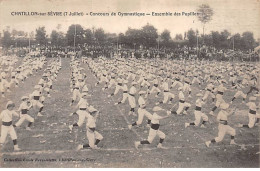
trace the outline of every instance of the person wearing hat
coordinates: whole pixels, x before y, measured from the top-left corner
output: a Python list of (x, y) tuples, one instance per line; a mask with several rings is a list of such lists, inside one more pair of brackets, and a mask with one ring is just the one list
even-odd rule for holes
[[(156, 105), (160, 104), (164, 103), (163, 104), (167, 103), (168, 99), (169, 101), (169, 103), (170, 105), (175, 97), (175, 95), (169, 91), (169, 83), (168, 85), (169, 79), (167, 78), (165, 78), (163, 84), (162, 83), (163, 93), (163, 97), (164, 95), (163, 101), (162, 101), (158, 103), (156, 103)], [(169, 99), (170, 97), (170, 101)]]
[(259, 77), (255, 76), (257, 75), (251, 74), (251, 78), (249, 82), (250, 86), (250, 88), (248, 92), (247, 93), (248, 96), (251, 92), (253, 92), (254, 89), (258, 94), (259, 92), (260, 85), (260, 81)]
[(77, 111), (70, 114), (71, 117), (73, 114), (77, 114), (79, 117), (78, 122), (73, 124), (74, 125), (70, 125), (69, 128), (71, 131), (73, 127), (81, 127), (81, 126), (85, 120), (85, 119), (88, 115), (87, 109), (88, 107), (87, 97), (87, 93), (82, 93), (81, 97), (77, 105), (76, 106), (77, 110), (78, 109)]
[(155, 77), (153, 81), (153, 85), (150, 91), (148, 91), (148, 95), (151, 94), (156, 93), (156, 96), (154, 97), (158, 97), (159, 93), (161, 92), (159, 88), (158, 89), (159, 83), (159, 81), (157, 77)]
[(70, 86), (70, 91), (73, 92), (76, 82), (74, 77), (72, 76), (71, 75)]
[(148, 119), (147, 125), (149, 126), (151, 122), (152, 116), (152, 114), (146, 110), (146, 103), (144, 99), (144, 95), (147, 93), (144, 91), (140, 91), (139, 94), (140, 95), (138, 101), (139, 107), (137, 113), (138, 111), (138, 120), (135, 122), (129, 125), (128, 126), (129, 129), (132, 129), (133, 126), (140, 125), (142, 124), (144, 116), (146, 116)]
[(1, 76), (0, 79), (0, 89), (1, 95), (4, 99), (5, 95), (5, 87), (3, 82), (2, 81)]
[(241, 96), (243, 99), (243, 101), (241, 102), (245, 103), (245, 100), (247, 96), (244, 92), (243, 94), (242, 88), (243, 88), (245, 87), (241, 84), (241, 80), (238, 80), (236, 85), (235, 82), (233, 88), (237, 90), (237, 91), (231, 101), (231, 105), (232, 104), (234, 100)]
[(25, 96), (24, 96), (20, 99), (22, 100), (22, 104), (21, 102), (19, 109), (17, 110), (20, 111), (20, 118), (17, 123), (12, 126), (17, 127), (19, 127), (25, 120), (29, 121), (28, 125), (26, 129), (27, 130), (31, 130), (30, 128), (32, 124), (34, 121), (34, 120), (28, 113), (28, 112), (32, 106), (32, 105), (29, 100), (29, 97)]
[[(42, 94), (42, 93), (44, 90), (45, 79), (47, 78), (44, 77), (40, 79), (37, 85), (36, 84), (34, 88), (39, 90), (41, 96)], [(44, 97), (43, 102), (45, 99)], [(42, 95), (41, 97), (43, 97)], [(42, 100), (42, 99), (41, 98), (41, 100)]]
[(82, 89), (82, 93), (88, 93), (88, 88), (86, 84), (85, 84)]
[(20, 66), (22, 67), (17, 71), (18, 75), (18, 78), (23, 84), (26, 76), (25, 75), (25, 71), (24, 73), (25, 69), (24, 66)]
[[(112, 72), (110, 77), (109, 84), (107, 88), (110, 89), (111, 87), (116, 85), (117, 84), (116, 80), (116, 76), (115, 73)], [(103, 92), (105, 89), (106, 88), (102, 88)]]
[(127, 85), (128, 81), (126, 80), (124, 80), (123, 83), (124, 83), (122, 87), (123, 92), (123, 96), (122, 100), (114, 104), (114, 105), (123, 104), (124, 104), (128, 97), (128, 89)]
[(230, 76), (228, 81), (231, 82), (231, 86), (235, 86), (235, 82), (237, 81), (237, 74), (231, 71), (229, 74)]
[(178, 94), (179, 99), (179, 103), (178, 103), (179, 105), (177, 111), (171, 111), (172, 114), (182, 115), (180, 114), (182, 113), (186, 115), (189, 108), (190, 108), (191, 104), (185, 101), (185, 97), (183, 91), (182, 92), (183, 88), (184, 87), (180, 87), (178, 88), (179, 92), (179, 96)]
[(51, 79), (47, 77), (46, 76), (45, 81), (43, 85), (43, 89), (47, 94), (48, 97), (51, 97), (50, 92), (50, 91), (52, 88), (52, 84), (53, 84)]
[(229, 104), (225, 103), (227, 102), (222, 102), (220, 105), (220, 110), (217, 116), (217, 122), (219, 123), (218, 128), (218, 136), (210, 141), (206, 141), (205, 143), (207, 147), (209, 147), (211, 143), (216, 143), (221, 142), (224, 138), (226, 134), (229, 134), (231, 136), (231, 140), (230, 142), (231, 146), (232, 144), (234, 145), (236, 144), (234, 140), (236, 134), (236, 130), (230, 126), (228, 124), (228, 116), (229, 116), (235, 113), (235, 110), (233, 110), (229, 109)]
[(11, 73), (11, 77), (10, 86), (14, 84), (16, 88), (17, 87), (18, 87), (19, 82), (17, 78), (16, 73), (17, 72), (13, 71)]
[(249, 107), (248, 118), (249, 116), (249, 123), (247, 125), (239, 124), (236, 126), (238, 127), (253, 128), (257, 122), (258, 124), (260, 120), (260, 115), (257, 115), (256, 107), (257, 109), (256, 105), (255, 100), (256, 102), (256, 97), (252, 96), (249, 98), (249, 102), (245, 105), (248, 107)]
[(77, 79), (78, 79), (77, 84), (79, 85), (79, 89), (82, 90), (83, 87), (86, 83), (85, 82), (82, 74), (80, 74)]
[(1, 131), (0, 144), (1, 146), (4, 142), (5, 143), (7, 135), (10, 134), (12, 141), (13, 139), (14, 149), (15, 151), (19, 151), (20, 149), (17, 144), (17, 135), (15, 130), (12, 124), (12, 116), (14, 115), (18, 117), (19, 117), (19, 113), (18, 115), (14, 110), (15, 105), (12, 101), (8, 101), (6, 105), (6, 109), (2, 111), (0, 115), (0, 119), (2, 122)]
[(190, 98), (191, 96), (191, 90), (190, 86), (191, 82), (190, 84), (190, 79), (189, 78), (185, 78), (184, 81), (183, 88), (183, 92), (185, 92), (183, 93), (188, 92), (189, 96)]
[(123, 80), (120, 78), (119, 78), (116, 85), (115, 90), (114, 92), (107, 96), (110, 97), (115, 95), (121, 90), (123, 90)]
[(1, 77), (0, 80), (1, 78), (1, 83), (0, 87), (2, 94), (3, 98), (5, 93), (6, 92), (10, 92), (10, 84), (6, 79), (6, 73), (4, 72), (1, 73)]
[(96, 129), (96, 122), (98, 115), (99, 117), (99, 112), (92, 106), (88, 106), (90, 107), (88, 108), (89, 114), (87, 116), (87, 121), (86, 125), (87, 133), (87, 138), (89, 142), (88, 144), (83, 145), (79, 145), (77, 149), (78, 150), (87, 148), (98, 149), (100, 148), (96, 146), (98, 145), (98, 144), (103, 138), (103, 137)]
[(202, 78), (199, 72), (198, 71), (193, 74), (193, 78), (191, 82), (192, 86), (193, 85), (197, 83), (200, 85), (201, 85), (201, 80), (199, 79), (203, 79)]
[(136, 75), (133, 70), (134, 69), (130, 69), (129, 71), (128, 69), (128, 75), (126, 79), (129, 80), (134, 81), (136, 79)]
[(104, 71), (101, 73), (103, 75), (100, 75), (100, 79), (99, 80), (95, 85), (96, 86), (104, 82), (105, 83), (105, 87), (108, 87), (108, 81), (109, 83), (107, 73), (108, 72)]
[(44, 78), (46, 77), (42, 76), (43, 77), (39, 80), (38, 85), (41, 85), (39, 86), (44, 87), (44, 81), (45, 83)]
[[(202, 109), (202, 105), (206, 104), (204, 103), (206, 102), (203, 102), (201, 98), (198, 98), (196, 101), (196, 105), (194, 113), (195, 117), (195, 121), (190, 123), (185, 123), (185, 128), (187, 128), (189, 126), (199, 126), (201, 122), (201, 126), (203, 128), (205, 128), (204, 124), (208, 121), (208, 116), (201, 111)], [(202, 124), (201, 121), (201, 119), (202, 120)]]
[(136, 116), (135, 111), (136, 104), (135, 95), (137, 91), (136, 89), (136, 85), (137, 83), (133, 81), (131, 84), (132, 84), (132, 85), (129, 91), (128, 96), (128, 101), (131, 109), (130, 110), (128, 114), (128, 115), (132, 115)]
[(45, 96), (43, 95), (44, 87), (40, 86), (41, 85), (37, 85), (33, 88), (37, 89), (37, 91), (39, 91), (40, 96), (40, 100), (39, 101), (43, 104), (45, 100)]
[(175, 88), (176, 84), (178, 87), (176, 88), (180, 87), (183, 87), (183, 83), (182, 85), (181, 80), (179, 74), (180, 73), (175, 72), (176, 76), (175, 74), (175, 79), (171, 86), (170, 87), (171, 89)]
[(140, 84), (140, 88), (146, 87), (148, 90), (150, 87), (150, 83), (148, 81), (147, 74), (145, 77), (145, 73), (144, 75), (140, 76), (139, 81), (138, 79), (137, 83)]
[(214, 84), (213, 86), (212, 81), (210, 81), (209, 84), (208, 83), (205, 89), (206, 90), (202, 99), (204, 102), (205, 102), (210, 95), (211, 98), (213, 102), (215, 100), (215, 96), (213, 91), (214, 89)]
[(169, 117), (171, 112), (169, 111), (167, 111), (167, 115), (166, 116), (162, 116), (159, 114), (157, 113), (164, 111), (166, 111), (165, 110), (158, 106), (156, 106), (153, 108), (153, 112), (154, 112), (151, 119), (151, 126), (149, 132), (148, 139), (146, 140), (140, 141), (136, 141), (135, 144), (135, 148), (138, 149), (139, 145), (147, 144), (151, 144), (155, 137), (158, 136), (159, 136), (160, 140), (158, 146), (157, 144), (157, 148), (166, 148), (162, 146), (162, 144), (165, 138), (165, 134), (161, 131), (159, 129), (160, 125), (159, 122), (161, 119), (165, 119), (165, 118)]
[(36, 108), (40, 108), (39, 109), (37, 116), (42, 116), (41, 111), (42, 111), (44, 106), (42, 102), (43, 100), (44, 102), (44, 99), (40, 98), (44, 96), (41, 96), (41, 92), (37, 89), (42, 88), (38, 85), (37, 85), (35, 86), (36, 90), (35, 89), (31, 95), (30, 95), (32, 99), (31, 101), (32, 103), (32, 107), (34, 108), (38, 107)]
[(216, 95), (216, 101), (215, 105), (212, 109), (209, 114), (212, 115), (214, 115), (214, 112), (224, 100), (223, 98), (224, 92), (225, 91), (227, 90), (226, 86), (225, 88), (222, 81), (220, 81), (220, 85), (216, 88), (215, 87), (214, 92), (218, 93)]
[(71, 105), (72, 106), (74, 102), (81, 98), (80, 89), (79, 91), (79, 86), (76, 82), (75, 85), (73, 89), (73, 91)]

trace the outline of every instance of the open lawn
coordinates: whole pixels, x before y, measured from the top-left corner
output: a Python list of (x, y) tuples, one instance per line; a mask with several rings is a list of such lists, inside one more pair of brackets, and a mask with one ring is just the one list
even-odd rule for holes
[[(192, 107), (188, 110), (188, 115), (182, 116), (173, 115), (162, 121), (160, 129), (167, 135), (163, 145), (169, 149), (159, 149), (155, 148), (159, 140), (158, 136), (152, 144), (143, 146), (137, 151), (134, 146), (135, 141), (146, 139), (148, 135), (149, 128), (146, 127), (146, 119), (140, 127), (134, 127), (129, 131), (127, 125), (138, 119), (137, 117), (128, 115), (129, 107), (128, 103), (115, 106), (114, 103), (122, 99), (122, 92), (112, 98), (106, 96), (115, 90), (102, 91), (102, 84), (95, 87), (96, 79), (91, 73), (86, 64), (81, 65), (86, 70), (87, 78), (86, 82), (91, 96), (88, 99), (89, 103), (101, 112), (97, 122), (97, 130), (105, 137), (98, 145), (102, 148), (98, 150), (86, 150), (76, 151), (77, 145), (87, 143), (85, 125), (79, 128), (73, 129), (71, 133), (68, 126), (78, 120), (77, 116), (70, 116), (68, 115), (76, 109), (70, 106), (72, 94), (70, 90), (70, 72), (69, 59), (62, 59), (62, 68), (59, 73), (56, 81), (53, 82), (53, 90), (50, 97), (46, 97), (42, 117), (37, 117), (35, 111), (30, 112), (31, 116), (35, 117), (35, 122), (32, 127), (32, 131), (25, 130), (26, 122), (20, 127), (16, 129), (18, 137), (18, 145), (22, 150), (18, 152), (13, 152), (13, 146), (10, 136), (2, 148), (0, 166), (3, 167), (259, 167), (259, 148), (259, 126), (251, 129), (245, 128), (236, 128), (236, 141), (239, 145), (229, 145), (230, 137), (226, 136), (223, 142), (206, 147), (204, 142), (217, 136), (217, 124), (214, 117), (209, 115), (210, 122), (206, 124), (206, 128), (194, 127), (185, 128), (183, 123), (194, 121), (194, 116), (193, 112), (195, 107), (196, 95), (199, 91), (198, 87), (187, 101), (192, 102)], [(13, 88), (6, 98), (1, 98), (1, 103), (0, 108), (3, 110), (8, 99), (14, 100), (17, 108), (21, 102), (20, 98), (25, 95), (32, 93), (34, 86), (39, 80), (43, 72), (43, 69), (27, 80), (17, 88)], [(247, 114), (248, 110), (239, 97), (232, 105), (238, 108), (237, 113), (230, 118), (230, 125), (234, 128), (237, 123), (248, 123), (248, 118)], [(150, 112), (151, 109), (158, 100), (153, 95), (148, 100), (147, 108)], [(162, 107), (169, 110), (173, 105), (178, 102), (177, 90), (174, 90), (175, 96), (173, 104), (163, 104)], [(202, 111), (208, 114), (214, 105), (213, 103), (207, 103)], [(235, 92), (231, 92), (223, 96), (228, 103), (232, 98)], [(159, 95), (160, 100), (163, 95)], [(15, 122), (19, 118), (14, 118)]]

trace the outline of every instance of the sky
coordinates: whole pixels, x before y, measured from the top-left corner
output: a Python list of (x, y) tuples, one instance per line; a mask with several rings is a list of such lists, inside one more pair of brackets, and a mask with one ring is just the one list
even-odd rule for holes
[(167, 29), (171, 32), (171, 36), (175, 38), (175, 34), (183, 33), (191, 28), (195, 30), (198, 29), (201, 34), (202, 32), (202, 26), (196, 16), (185, 16), (157, 17), (153, 16), (135, 17), (105, 16), (94, 17), (89, 15), (79, 16), (12, 16), (11, 12), (39, 12), (44, 13), (51, 12), (81, 12), (85, 13), (96, 12), (105, 12), (109, 13), (114, 12), (139, 12), (144, 13), (159, 12), (196, 12), (200, 4), (207, 4), (213, 9), (214, 13), (211, 21), (205, 26), (205, 33), (208, 33), (213, 30), (216, 31), (223, 31), (225, 28), (233, 34), (237, 33), (241, 34), (246, 31), (250, 31), (253, 32), (256, 39), (260, 39), (260, 0), (0, 0), (0, 31), (4, 30), (8, 26), (10, 26), (10, 30), (14, 29), (28, 32), (35, 31), (36, 28), (40, 26), (45, 26), (48, 35), (53, 30), (57, 29), (57, 25), (61, 24), (60, 31), (66, 32), (68, 28), (71, 24), (81, 24), (85, 29), (95, 27), (95, 28), (102, 27), (106, 32), (115, 33), (124, 33), (129, 28), (141, 28), (148, 23), (156, 27), (159, 34), (165, 29)]

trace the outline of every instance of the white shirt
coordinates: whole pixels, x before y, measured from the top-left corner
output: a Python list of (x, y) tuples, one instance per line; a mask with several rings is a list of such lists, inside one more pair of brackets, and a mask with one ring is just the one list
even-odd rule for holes
[(227, 121), (227, 117), (228, 113), (225, 111), (221, 110), (218, 114), (217, 117), (218, 122), (219, 121), (222, 120)]
[(217, 87), (217, 91), (221, 92), (225, 92), (223, 91), (227, 90), (222, 84)]
[(179, 100), (183, 100), (184, 101), (185, 100), (184, 95), (182, 91), (180, 91), (179, 94)]
[(124, 90), (122, 91), (128, 91), (128, 88), (126, 84), (124, 84), (122, 89)]
[(256, 104), (253, 102), (248, 102), (246, 105), (248, 106), (250, 110), (256, 111)]
[(169, 91), (169, 87), (167, 82), (164, 82), (162, 86), (164, 91)]
[(20, 116), (13, 110), (11, 111), (7, 109), (5, 110), (3, 110), (0, 115), (0, 120), (1, 118), (3, 122), (8, 122), (12, 121), (12, 117), (13, 115), (18, 116)]
[(157, 86), (159, 82), (158, 79), (154, 79), (153, 82), (153, 84), (157, 84)]
[(90, 128), (95, 128), (96, 126), (96, 118), (89, 114), (88, 117), (86, 126)]
[(156, 113), (155, 112), (152, 116), (151, 123), (154, 124), (159, 124), (159, 120), (163, 118)]
[(133, 85), (130, 89), (129, 94), (134, 95), (136, 93), (136, 89)]
[(29, 106), (28, 106), (27, 102), (22, 102), (19, 107), (18, 111), (22, 111), (20, 110), (25, 109), (29, 110)]
[(196, 102), (196, 106), (201, 107), (202, 107), (203, 103), (204, 104), (202, 100), (201, 99), (197, 99)]
[(37, 90), (35, 90), (32, 94), (32, 96), (40, 96), (40, 92)]
[(145, 102), (144, 98), (140, 96), (138, 100), (138, 103), (140, 107), (141, 107), (145, 106)]
[(79, 108), (87, 108), (88, 104), (87, 100), (86, 100), (83, 98), (81, 98), (78, 103), (77, 106)]

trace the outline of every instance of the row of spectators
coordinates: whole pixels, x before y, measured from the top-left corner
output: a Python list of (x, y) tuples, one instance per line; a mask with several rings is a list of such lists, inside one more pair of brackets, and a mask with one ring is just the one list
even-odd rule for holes
[[(140, 58), (156, 58), (179, 59), (203, 59), (208, 60), (229, 61), (259, 61), (260, 57), (259, 52), (243, 52), (239, 50), (234, 51), (229, 49), (217, 49), (213, 47), (208, 47), (204, 46), (199, 48), (191, 48), (186, 46), (180, 47), (173, 49), (160, 49), (158, 52), (158, 49), (148, 49), (150, 50), (142, 49), (119, 49), (109, 46), (105, 47), (101, 46), (87, 46), (85, 47), (59, 47), (35, 48), (30, 49), (32, 56), (37, 56), (44, 55), (50, 58), (59, 56), (65, 58), (70, 56), (76, 54), (77, 57), (83, 57), (81, 56), (96, 58), (100, 56), (104, 56), (110, 58), (117, 54), (122, 57), (127, 58), (131, 57)], [(30, 50), (25, 48), (18, 50), (14, 48), (8, 51), (13, 54), (15, 51), (18, 56), (23, 57)]]

